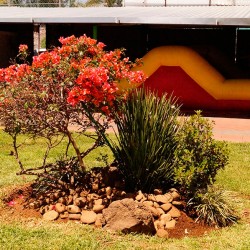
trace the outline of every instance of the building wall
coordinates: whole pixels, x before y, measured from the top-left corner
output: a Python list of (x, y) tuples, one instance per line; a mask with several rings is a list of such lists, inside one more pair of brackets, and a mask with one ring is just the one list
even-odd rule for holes
[(18, 52), (18, 48), (20, 44), (26, 44), (28, 45), (31, 52), (33, 53), (33, 24), (0, 24), (0, 59), (1, 57), (0, 63), (0, 67), (6, 67), (10, 65), (11, 58), (13, 60), (16, 56)]
[[(156, 47), (168, 45), (181, 45), (191, 47), (199, 53), (210, 63), (216, 68), (227, 78), (250, 78), (250, 65), (246, 59), (242, 60), (242, 55), (249, 51), (247, 44), (249, 44), (244, 42), (250, 31), (238, 32), (238, 38), (240, 42), (237, 46), (236, 37), (236, 27), (195, 27), (183, 26), (149, 25), (106, 25), (97, 25), (97, 39), (107, 45), (106, 49), (109, 50), (122, 47), (126, 49), (126, 55), (133, 59), (143, 57), (148, 51)], [(47, 48), (60, 45), (58, 40), (60, 36), (69, 36), (73, 34), (79, 36), (84, 34), (93, 37), (93, 24), (48, 24), (46, 28), (47, 34)]]

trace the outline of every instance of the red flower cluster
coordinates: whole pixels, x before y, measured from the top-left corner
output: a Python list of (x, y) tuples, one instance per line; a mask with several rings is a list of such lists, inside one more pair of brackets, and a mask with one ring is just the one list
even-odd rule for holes
[[(141, 83), (146, 79), (142, 71), (132, 71), (132, 68), (140, 63), (139, 61), (135, 63), (130, 62), (128, 58), (123, 58), (123, 50), (116, 50), (107, 52), (103, 49), (106, 45), (84, 35), (78, 38), (72, 36), (65, 38), (61, 37), (59, 40), (62, 46), (35, 56), (31, 65), (24, 64), (18, 65), (13, 65), (4, 69), (0, 69), (0, 85), (6, 83), (17, 86), (22, 85), (21, 82), (26, 84), (31, 92), (43, 94), (43, 100), (50, 101), (61, 96), (65, 97), (64, 101), (72, 105), (76, 105), (84, 102), (84, 106), (88, 108), (90, 112), (104, 112), (109, 115), (110, 110), (114, 108), (117, 98), (121, 98), (118, 91), (119, 84), (120, 80), (125, 78), (132, 83)], [(19, 52), (23, 55), (27, 50), (27, 45), (19, 45)], [(55, 89), (59, 90), (56, 93)]]
[[(85, 168), (80, 151), (69, 129), (70, 124), (76, 124), (80, 126), (83, 134), (90, 127), (94, 127), (96, 131), (97, 136), (93, 146), (84, 153), (89, 152), (104, 142), (101, 136), (104, 132), (112, 118), (113, 111), (119, 109), (119, 101), (126, 97), (126, 91), (121, 93), (118, 91), (120, 80), (127, 79), (131, 84), (135, 83), (141, 83), (146, 79), (142, 71), (132, 71), (133, 67), (138, 65), (141, 61), (130, 62), (128, 58), (125, 58), (122, 50), (116, 50), (107, 52), (103, 49), (106, 45), (84, 35), (78, 38), (72, 36), (65, 38), (60, 38), (61, 46), (35, 56), (31, 64), (14, 64), (4, 69), (0, 69), (0, 119), (4, 124), (5, 130), (12, 138), (16, 155), (18, 156), (17, 135), (24, 133), (29, 133), (33, 138), (41, 136), (48, 140), (48, 152), (47, 149), (44, 158), (44, 165), (49, 150), (58, 143), (58, 138), (62, 135), (67, 136), (70, 143), (74, 148), (80, 164), (85, 172)], [(28, 53), (26, 45), (20, 45), (16, 61), (27, 60)], [(25, 170), (19, 158), (17, 159), (22, 173)], [(58, 135), (60, 135), (55, 141), (54, 138)], [(10, 203), (11, 207), (15, 203)]]
[[(116, 99), (121, 97), (118, 93), (119, 80), (126, 78), (130, 83), (142, 83), (145, 79), (144, 74), (140, 71), (132, 71), (131, 69), (140, 63), (139, 61), (135, 63), (130, 62), (128, 58), (123, 58), (123, 51), (121, 50), (110, 51), (108, 52), (104, 51), (105, 44), (98, 42), (94, 39), (89, 38), (84, 35), (78, 38), (73, 36), (66, 38), (60, 38), (60, 42), (62, 43), (62, 47), (58, 51), (59, 54), (67, 57), (70, 61), (71, 68), (75, 70), (78, 74), (75, 80), (76, 85), (69, 91), (68, 102), (73, 105), (83, 102), (90, 108), (92, 107), (96, 110), (105, 112), (107, 115), (114, 106)], [(72, 56), (76, 54), (80, 55), (82, 56)]]
[(19, 53), (22, 53), (27, 51), (28, 50), (28, 46), (24, 44), (20, 44), (19, 47)]

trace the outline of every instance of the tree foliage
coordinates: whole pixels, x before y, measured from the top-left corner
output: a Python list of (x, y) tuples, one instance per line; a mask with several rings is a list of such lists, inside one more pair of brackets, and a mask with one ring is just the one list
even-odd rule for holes
[[(141, 62), (131, 63), (128, 58), (124, 57), (124, 52), (118, 49), (113, 51), (104, 51), (104, 44), (84, 35), (78, 38), (74, 36), (59, 39), (62, 45), (51, 50), (34, 57), (31, 64), (25, 63), (16, 63), (25, 59), (28, 55), (27, 45), (20, 45), (17, 60), (10, 66), (0, 70), (0, 87), (1, 91), (0, 102), (0, 118), (5, 127), (4, 131), (11, 135), (13, 143), (16, 158), (18, 159), (21, 171), (27, 173), (24, 168), (20, 160), (18, 153), (18, 149), (17, 138), (19, 134), (27, 134), (34, 138), (43, 137), (47, 139), (48, 147), (45, 154), (44, 167), (49, 150), (60, 142), (62, 137), (67, 137), (69, 145), (73, 146), (83, 171), (87, 170), (83, 159), (91, 150), (104, 143), (103, 136), (110, 123), (110, 118), (111, 111), (117, 108), (117, 100), (126, 97), (126, 92), (121, 93), (118, 91), (119, 81), (125, 78), (132, 82), (141, 82), (145, 79), (142, 71), (133, 71), (130, 69)], [(69, 127), (73, 125), (77, 125), (80, 133), (95, 139), (93, 146), (82, 153)], [(95, 135), (90, 135), (86, 132), (90, 127), (95, 129)]]
[(84, 4), (87, 6), (94, 6), (103, 5), (109, 7), (121, 7), (122, 5), (122, 0), (89, 0)]

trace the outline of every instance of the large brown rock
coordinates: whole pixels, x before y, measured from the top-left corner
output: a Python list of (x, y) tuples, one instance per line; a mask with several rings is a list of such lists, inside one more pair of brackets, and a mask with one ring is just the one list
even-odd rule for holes
[(146, 206), (141, 203), (136, 202), (132, 199), (126, 198), (127, 199), (118, 200), (111, 203), (109, 207), (103, 210), (103, 216), (106, 222), (105, 228), (111, 230), (116, 231), (120, 231), (124, 233), (129, 233), (133, 232), (138, 233), (153, 234), (155, 233), (155, 229), (153, 221), (153, 217), (150, 210)]

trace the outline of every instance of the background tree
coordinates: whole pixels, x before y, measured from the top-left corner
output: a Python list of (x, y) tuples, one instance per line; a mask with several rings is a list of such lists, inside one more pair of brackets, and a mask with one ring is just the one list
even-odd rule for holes
[(94, 6), (103, 5), (109, 7), (116, 7), (114, 6), (121, 7), (122, 5), (122, 0), (88, 0), (85, 4), (85, 6), (89, 7), (90, 6)]

